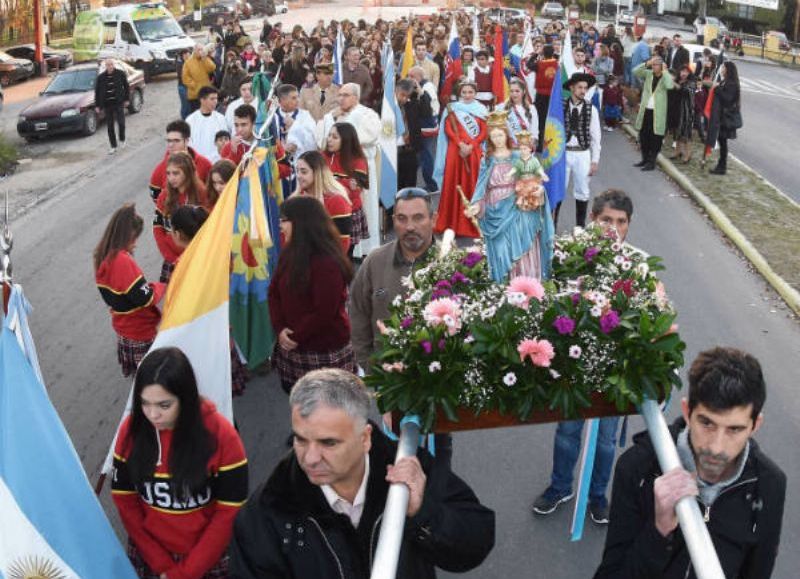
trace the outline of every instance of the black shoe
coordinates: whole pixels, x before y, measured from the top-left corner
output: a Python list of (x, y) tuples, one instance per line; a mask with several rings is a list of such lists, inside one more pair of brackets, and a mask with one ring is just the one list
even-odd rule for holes
[(726, 167), (722, 167), (718, 164), (717, 166), (709, 171), (711, 174), (720, 175), (725, 175), (726, 173)]
[(643, 171), (652, 171), (656, 168), (654, 163), (649, 162), (642, 166), (641, 169)]
[(607, 525), (609, 522), (609, 510), (608, 506), (603, 504), (597, 503), (590, 503), (588, 508), (590, 516), (593, 522), (599, 525)]
[(633, 166), (636, 167), (641, 167), (645, 166), (648, 162), (646, 160), (642, 160), (639, 162), (634, 164)]
[(554, 491), (549, 486), (536, 500), (532, 506), (532, 510), (535, 514), (542, 515), (547, 515), (552, 513), (557, 509), (560, 504), (570, 501), (574, 495), (572, 492), (565, 494), (561, 494)]

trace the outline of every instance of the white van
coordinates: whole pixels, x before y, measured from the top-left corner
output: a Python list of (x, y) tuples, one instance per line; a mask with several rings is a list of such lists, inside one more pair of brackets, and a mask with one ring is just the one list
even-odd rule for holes
[(182, 49), (192, 50), (195, 43), (181, 28), (169, 10), (162, 3), (145, 3), (122, 5), (83, 12), (78, 15), (73, 36), (76, 59), (92, 59), (113, 56), (143, 70), (148, 78), (160, 73), (174, 71), (176, 59)]

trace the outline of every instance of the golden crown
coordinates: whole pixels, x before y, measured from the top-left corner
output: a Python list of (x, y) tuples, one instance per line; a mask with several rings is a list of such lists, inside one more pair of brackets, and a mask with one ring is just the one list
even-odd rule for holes
[(515, 134), (515, 138), (518, 144), (524, 143), (530, 145), (533, 141), (533, 136), (529, 131), (525, 130), (521, 130)]
[(494, 110), (489, 113), (487, 120), (487, 125), (490, 127), (507, 127), (508, 111), (504, 110)]

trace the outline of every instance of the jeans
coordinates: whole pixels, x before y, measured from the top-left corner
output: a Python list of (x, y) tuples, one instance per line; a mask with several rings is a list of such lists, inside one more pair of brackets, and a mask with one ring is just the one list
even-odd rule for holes
[[(551, 476), (551, 490), (561, 495), (572, 493), (573, 473), (580, 454), (581, 438), (585, 420), (560, 422), (555, 433), (553, 456), (553, 468)], [(615, 454), (616, 432), (620, 417), (599, 418), (597, 444), (594, 465), (589, 492), (589, 502), (607, 505), (606, 492), (610, 478)]]
[(624, 84), (630, 86), (632, 79), (632, 66), (630, 57), (623, 57), (624, 67)]
[(436, 192), (439, 188), (433, 177), (436, 142), (436, 137), (422, 137), (422, 149), (417, 153), (418, 163), (421, 170), (425, 185), (426, 190), (430, 192)]
[(119, 140), (124, 143), (125, 139), (125, 116), (124, 105), (121, 103), (105, 107), (105, 116), (109, 141), (111, 148), (117, 148), (117, 141), (114, 123), (116, 118), (119, 128)]
[(185, 120), (191, 113), (190, 107), (187, 95), (187, 89), (185, 85), (179, 84), (178, 87), (178, 91), (180, 102), (180, 113), (181, 119)]

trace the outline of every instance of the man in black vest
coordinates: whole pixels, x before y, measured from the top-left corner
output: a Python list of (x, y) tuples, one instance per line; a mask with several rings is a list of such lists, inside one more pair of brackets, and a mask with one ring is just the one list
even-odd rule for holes
[(125, 72), (115, 68), (114, 59), (108, 58), (104, 61), (105, 71), (98, 75), (95, 87), (95, 105), (97, 114), (104, 110), (110, 146), (109, 154), (115, 154), (117, 146), (117, 140), (114, 125), (115, 118), (119, 126), (119, 141), (121, 146), (125, 147), (125, 121), (124, 108), (129, 98), (130, 89)]
[[(591, 194), (589, 185), (590, 177), (596, 173), (599, 162), (601, 146), (601, 133), (599, 114), (585, 97), (589, 88), (595, 84), (595, 78), (589, 73), (574, 73), (564, 84), (564, 89), (571, 92), (571, 96), (564, 104), (564, 117), (566, 148), (566, 183), (568, 188), (572, 175), (572, 188), (576, 204), (576, 226), (585, 226), (588, 205)], [(555, 223), (557, 223), (561, 203), (555, 207)]]

